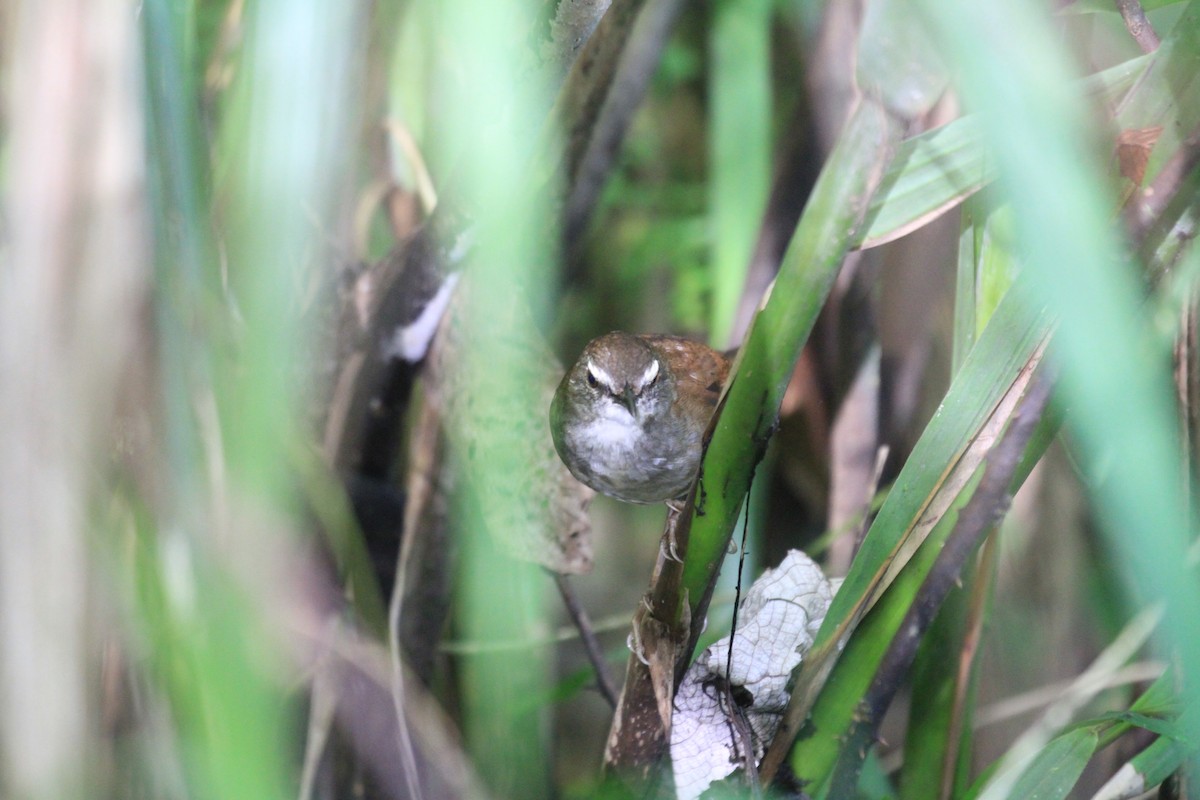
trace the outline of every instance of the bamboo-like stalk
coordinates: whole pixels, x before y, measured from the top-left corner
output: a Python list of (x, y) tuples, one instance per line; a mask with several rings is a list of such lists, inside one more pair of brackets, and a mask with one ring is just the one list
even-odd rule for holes
[(91, 737), (99, 711), (91, 686), (98, 674), (94, 603), (95, 579), (89, 559), (90, 509), (97, 496), (96, 474), (106, 461), (119, 377), (133, 346), (147, 269), (140, 125), (137, 112), (137, 40), (126, 2), (117, 1), (35, 0), (10, 5), (6, 29), (12, 79), (4, 115), (8, 129), (4, 210), (7, 247), (0, 283), (0, 427), (5, 431), (0, 453), (0, 614), (0, 737), (6, 796), (34, 799), (77, 796), (90, 781)]

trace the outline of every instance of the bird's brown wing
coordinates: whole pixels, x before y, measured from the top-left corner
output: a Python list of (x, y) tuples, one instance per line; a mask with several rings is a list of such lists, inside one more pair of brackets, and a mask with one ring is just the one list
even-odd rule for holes
[[(651, 335), (644, 338), (653, 347), (666, 355), (669, 362), (674, 365), (673, 372), (677, 381), (691, 383), (702, 392), (701, 395), (710, 406), (716, 406), (728, 375), (730, 362), (724, 355), (704, 345), (685, 338), (665, 335)], [(678, 369), (679, 359), (670, 357), (672, 354), (685, 355), (686, 368)]]

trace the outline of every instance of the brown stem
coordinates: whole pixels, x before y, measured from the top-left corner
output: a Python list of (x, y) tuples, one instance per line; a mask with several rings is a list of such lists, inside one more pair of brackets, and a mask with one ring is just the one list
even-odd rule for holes
[[(568, 172), (569, 188), (563, 216), (563, 240), (569, 255), (577, 247), (635, 112), (640, 105), (668, 38), (683, 7), (683, 0), (648, 0), (632, 24), (627, 44), (614, 67), (611, 80), (583, 138), (573, 129), (568, 141)], [(596, 36), (606, 32), (601, 28)]]
[(683, 563), (666, 555), (673, 550), (680, 559), (686, 556), (698, 485), (694, 484), (682, 510), (669, 509), (661, 548), (651, 581), (651, 586), (634, 616), (632, 624), (632, 654), (628, 661), (624, 689), (615, 713), (605, 754), (605, 767), (617, 770), (630, 788), (647, 789), (657, 783), (663, 754), (667, 748), (675, 686), (680, 652), (684, 652), (690, 626), (689, 607), (682, 586)]
[(1180, 144), (1178, 149), (1164, 165), (1150, 185), (1137, 193), (1131, 201), (1127, 214), (1129, 232), (1132, 239), (1137, 242), (1144, 240), (1152, 227), (1158, 222), (1189, 176), (1200, 164), (1200, 125)]
[(1151, 53), (1158, 49), (1160, 42), (1159, 38), (1147, 18), (1139, 0), (1116, 0), (1117, 7), (1131, 35), (1145, 53)]

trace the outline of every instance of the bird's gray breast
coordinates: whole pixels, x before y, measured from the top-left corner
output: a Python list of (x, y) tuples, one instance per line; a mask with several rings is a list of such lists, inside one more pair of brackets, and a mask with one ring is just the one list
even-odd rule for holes
[(654, 434), (622, 409), (615, 409), (578, 426), (572, 435), (569, 444), (579, 457), (579, 478), (599, 491), (629, 502), (650, 503), (675, 498), (686, 490), (698, 467), (699, 443), (691, 441), (684, 431), (664, 428), (661, 420), (650, 420), (651, 426), (657, 423)]

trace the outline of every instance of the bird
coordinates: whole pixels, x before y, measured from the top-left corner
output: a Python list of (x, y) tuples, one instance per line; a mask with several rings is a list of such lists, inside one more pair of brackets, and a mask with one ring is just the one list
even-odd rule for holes
[(699, 342), (671, 335), (635, 334), (615, 330), (590, 341), (557, 386), (550, 408), (550, 425), (556, 451), (570, 472), (581, 482), (599, 492), (625, 502), (641, 504), (664, 502), (675, 508), (686, 495), (699, 470), (704, 437), (730, 369), (729, 357)]

